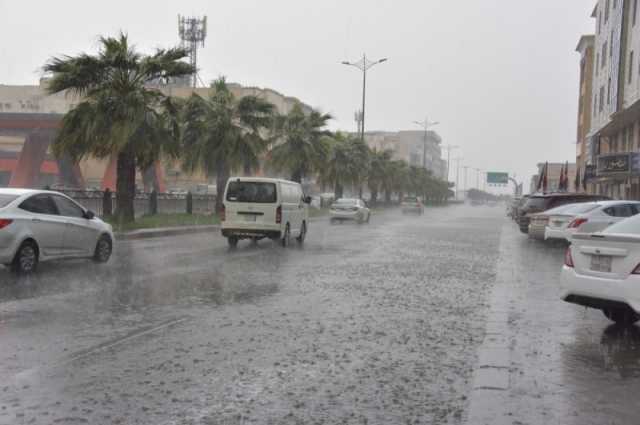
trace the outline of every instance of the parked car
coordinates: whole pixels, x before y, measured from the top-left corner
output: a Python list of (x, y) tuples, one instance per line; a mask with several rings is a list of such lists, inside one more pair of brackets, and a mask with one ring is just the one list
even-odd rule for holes
[(401, 204), (401, 209), (403, 214), (407, 214), (412, 213), (421, 215), (424, 214), (424, 205), (422, 201), (419, 197), (404, 197)]
[(310, 197), (304, 196), (301, 185), (295, 182), (278, 179), (251, 177), (233, 177), (228, 180), (225, 191), (221, 219), (221, 227), (222, 235), (227, 238), (229, 246), (233, 248), (237, 246), (239, 239), (251, 239), (256, 242), (264, 238), (280, 241), (282, 246), (288, 246), (293, 235), (300, 244), (304, 242), (308, 228), (308, 210), (307, 206), (311, 201)]
[(512, 211), (512, 218), (516, 223), (518, 222), (519, 212), (522, 207), (526, 202), (530, 196), (531, 195), (525, 195), (522, 197), (516, 202)]
[(605, 316), (614, 322), (626, 324), (634, 323), (640, 319), (640, 215), (636, 215), (619, 222), (598, 233), (577, 233), (573, 235), (571, 244), (565, 254), (565, 259), (561, 277), (561, 298), (567, 302), (602, 310)]
[(71, 258), (92, 258), (97, 262), (107, 262), (112, 254), (114, 237), (111, 226), (98, 218), (90, 211), (86, 209), (67, 196), (59, 192), (27, 189), (0, 189), (0, 263), (8, 266), (18, 273), (29, 273), (35, 271), (39, 262), (51, 260)]
[(578, 203), (603, 200), (608, 200), (608, 197), (600, 195), (594, 195), (579, 193), (552, 193), (550, 194), (543, 194), (531, 195), (524, 204), (523, 206), (518, 209), (518, 224), (521, 232), (527, 234), (530, 218), (530, 214), (541, 212), (560, 206), (573, 203)]
[(623, 200), (619, 201), (602, 201), (595, 203), (594, 207), (586, 210), (575, 215), (567, 225), (564, 231), (564, 239), (570, 241), (573, 234), (578, 233), (593, 233), (603, 230), (609, 226), (639, 213), (640, 211), (640, 202), (636, 201), (628, 201)]
[(551, 217), (562, 217), (566, 214), (570, 214), (573, 209), (589, 203), (583, 204), (570, 204), (559, 206), (543, 212), (530, 214), (530, 220), (528, 232), (530, 238), (542, 240), (545, 239), (546, 230), (548, 227)]
[(333, 223), (345, 221), (356, 221), (359, 223), (369, 223), (371, 215), (371, 212), (365, 202), (359, 199), (351, 198), (340, 198), (333, 203), (330, 208), (330, 222)]
[[(574, 218), (580, 214), (586, 213), (598, 207), (598, 202), (584, 202), (586, 203), (571, 204), (544, 212), (548, 215), (548, 221), (544, 231), (544, 240), (567, 240), (566, 235), (566, 227), (572, 222)], [(602, 203), (607, 201), (598, 201)]]

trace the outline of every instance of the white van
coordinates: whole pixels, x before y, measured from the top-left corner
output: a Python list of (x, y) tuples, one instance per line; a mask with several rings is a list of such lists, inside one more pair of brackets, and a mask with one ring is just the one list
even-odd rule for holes
[(304, 242), (308, 227), (308, 213), (307, 204), (311, 202), (311, 197), (305, 197), (300, 184), (295, 182), (279, 179), (252, 177), (233, 177), (228, 180), (224, 195), (221, 225), (222, 235), (226, 237), (230, 246), (235, 247), (240, 239), (251, 239), (255, 241), (268, 237), (273, 240), (279, 240), (283, 247), (288, 245), (292, 236), (300, 243)]

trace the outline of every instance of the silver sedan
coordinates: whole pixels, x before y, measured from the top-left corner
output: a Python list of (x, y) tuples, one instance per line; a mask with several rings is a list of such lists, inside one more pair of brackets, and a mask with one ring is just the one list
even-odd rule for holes
[(359, 223), (369, 223), (371, 212), (365, 202), (359, 199), (349, 198), (342, 198), (335, 201), (330, 208), (330, 219), (331, 223), (346, 221), (355, 221)]

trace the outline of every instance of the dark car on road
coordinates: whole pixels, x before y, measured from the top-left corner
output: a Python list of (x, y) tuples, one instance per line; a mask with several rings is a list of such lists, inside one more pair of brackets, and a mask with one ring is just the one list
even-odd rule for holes
[(573, 203), (577, 203), (595, 201), (609, 200), (611, 198), (601, 195), (593, 195), (581, 193), (552, 193), (548, 194), (543, 194), (531, 195), (523, 205), (518, 210), (517, 221), (521, 232), (527, 234), (530, 221), (530, 214), (541, 212), (560, 206)]

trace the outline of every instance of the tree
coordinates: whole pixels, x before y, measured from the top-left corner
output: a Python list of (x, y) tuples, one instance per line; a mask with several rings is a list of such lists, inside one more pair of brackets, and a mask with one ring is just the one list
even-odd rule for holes
[(326, 128), (327, 123), (332, 117), (328, 114), (323, 114), (317, 111), (311, 111), (307, 116), (300, 105), (296, 104), (288, 114), (275, 117), (275, 135), (277, 140), (276, 145), (271, 152), (271, 162), (275, 171), (291, 173), (291, 180), (301, 183), (303, 177), (307, 177), (312, 173), (320, 170), (322, 164), (326, 159), (328, 151), (327, 138), (331, 134)]
[(393, 150), (384, 150), (380, 151), (374, 148), (370, 153), (370, 167), (367, 182), (371, 196), (371, 201), (374, 205), (377, 201), (378, 193), (381, 191), (384, 184), (388, 177), (390, 164), (393, 154)]
[(194, 70), (190, 65), (181, 61), (188, 53), (182, 48), (157, 49), (155, 53), (147, 56), (139, 53), (129, 43), (127, 35), (121, 33), (118, 37), (100, 37), (98, 55), (81, 54), (75, 57), (65, 56), (52, 58), (44, 66), (45, 72), (52, 74), (47, 88), (49, 93), (68, 92), (77, 96), (82, 100), (63, 117), (61, 128), (53, 144), (53, 152), (58, 158), (67, 153), (75, 162), (86, 156), (102, 158), (117, 154), (116, 215), (120, 221), (133, 221), (136, 169), (144, 170), (164, 155), (177, 156), (179, 136), (178, 108), (174, 100), (157, 89), (150, 87), (151, 83), (192, 74)]
[(370, 158), (370, 152), (368, 147), (361, 139), (339, 132), (331, 137), (326, 137), (327, 154), (323, 163), (318, 172), (318, 181), (323, 185), (333, 185), (336, 199), (342, 197), (345, 186), (349, 186), (360, 189), (368, 173)]
[(182, 137), (184, 152), (183, 168), (190, 173), (197, 170), (204, 172), (207, 177), (216, 176), (217, 193), (216, 210), (220, 211), (226, 183), (232, 170), (242, 168), (245, 174), (249, 174), (258, 167), (260, 154), (266, 150), (269, 141), (264, 135), (272, 124), (274, 107), (272, 104), (255, 96), (245, 96), (238, 99), (231, 93), (224, 77), (215, 81), (212, 85), (213, 92), (207, 100), (194, 92), (184, 105), (183, 116), (184, 123)]

